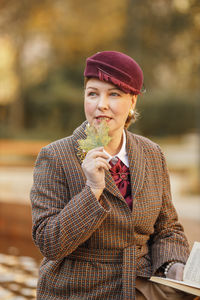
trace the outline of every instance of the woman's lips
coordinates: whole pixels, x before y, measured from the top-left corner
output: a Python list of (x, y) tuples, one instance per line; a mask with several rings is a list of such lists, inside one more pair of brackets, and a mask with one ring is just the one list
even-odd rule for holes
[(110, 120), (112, 118), (108, 116), (97, 116), (96, 119), (100, 119), (105, 120), (106, 119)]
[(104, 121), (108, 122), (113, 118), (111, 118), (107, 116), (99, 116), (95, 118), (97, 121), (98, 122)]

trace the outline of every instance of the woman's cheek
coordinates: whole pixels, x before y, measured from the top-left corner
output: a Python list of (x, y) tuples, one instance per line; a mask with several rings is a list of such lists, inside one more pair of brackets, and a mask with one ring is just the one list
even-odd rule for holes
[(93, 116), (94, 110), (95, 112), (95, 107), (94, 103), (91, 103), (87, 101), (86, 100), (84, 106), (85, 110), (85, 114), (87, 118), (88, 119)]

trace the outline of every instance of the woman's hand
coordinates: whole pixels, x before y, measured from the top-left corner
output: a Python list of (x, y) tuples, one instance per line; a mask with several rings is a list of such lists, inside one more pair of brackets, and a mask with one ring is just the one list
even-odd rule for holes
[(176, 280), (182, 281), (183, 279), (183, 275), (184, 267), (185, 265), (181, 263), (176, 263), (172, 265), (168, 271), (166, 277), (169, 278)]
[(109, 170), (110, 166), (110, 165), (107, 161), (108, 156), (103, 152), (103, 147), (99, 147), (94, 149), (93, 149), (88, 152), (82, 164), (82, 168), (87, 180), (86, 184), (91, 187), (92, 190), (99, 190), (98, 195), (100, 192), (100, 195), (105, 187), (105, 170)]

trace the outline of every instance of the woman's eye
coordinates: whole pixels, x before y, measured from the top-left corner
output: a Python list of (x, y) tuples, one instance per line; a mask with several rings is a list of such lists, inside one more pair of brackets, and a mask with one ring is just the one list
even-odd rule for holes
[(111, 95), (111, 96), (116, 97), (120, 97), (120, 94), (116, 92), (112, 92)]
[(96, 92), (90, 92), (89, 91), (88, 96), (91, 96), (92, 97), (97, 95)]

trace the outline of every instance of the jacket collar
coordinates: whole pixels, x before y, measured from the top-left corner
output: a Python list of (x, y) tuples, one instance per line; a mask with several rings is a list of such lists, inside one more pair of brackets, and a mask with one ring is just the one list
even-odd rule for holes
[[(142, 189), (144, 179), (145, 171), (145, 167), (146, 161), (143, 147), (139, 139), (136, 135), (133, 134), (126, 130), (125, 129), (126, 139), (126, 143), (127, 151), (129, 162), (130, 175), (131, 181), (132, 197), (134, 202), (135, 195)], [(82, 163), (80, 158), (77, 153), (79, 145), (77, 140), (86, 138), (85, 130), (88, 122), (86, 121), (73, 132), (72, 139), (76, 155), (80, 164)], [(110, 193), (117, 197), (123, 201), (125, 200), (119, 191), (109, 171), (105, 171), (105, 179), (106, 185), (105, 190)], [(84, 174), (83, 172), (83, 177), (85, 177)]]
[(128, 156), (127, 157), (126, 141), (126, 134), (124, 129), (123, 131), (123, 142), (120, 150), (116, 155), (112, 156), (107, 152), (104, 150), (103, 150), (108, 157), (107, 161), (109, 162), (111, 161), (115, 164), (118, 159), (119, 159), (128, 167), (129, 167)]

